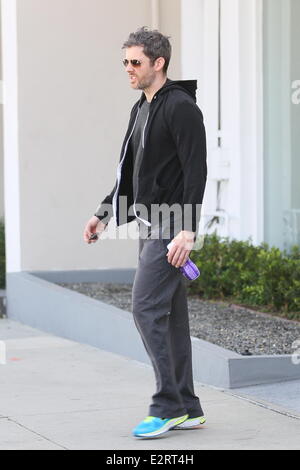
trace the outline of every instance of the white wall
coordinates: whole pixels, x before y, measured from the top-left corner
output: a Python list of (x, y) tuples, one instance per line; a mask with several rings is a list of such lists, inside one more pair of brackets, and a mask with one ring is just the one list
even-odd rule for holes
[[(101, 200), (110, 192), (114, 184), (120, 149), (127, 126), (130, 110), (134, 102), (140, 97), (140, 93), (129, 89), (128, 81), (121, 62), (124, 52), (121, 48), (129, 33), (144, 25), (151, 26), (151, 1), (131, 0), (126, 2), (97, 0), (16, 0), (17, 14), (16, 32), (17, 44), (15, 59), (18, 69), (16, 119), (18, 113), (17, 147), (13, 159), (18, 166), (7, 181), (6, 208), (21, 223), (19, 236), (20, 256), (16, 255), (16, 248), (12, 242), (8, 255), (8, 271), (21, 270), (49, 270), (84, 269), (110, 267), (135, 267), (137, 262), (137, 242), (125, 240), (105, 240), (93, 245), (86, 245), (83, 241), (83, 228)], [(172, 13), (172, 22), (166, 4), (160, 8), (161, 22), (164, 33), (172, 36), (175, 61), (170, 66), (170, 77), (180, 75), (176, 64), (180, 63), (178, 47), (179, 42), (178, 0)], [(16, 195), (12, 187), (17, 182), (12, 180), (19, 173), (20, 178), (19, 195), (20, 211), (16, 210)], [(13, 84), (6, 83), (8, 108)], [(7, 36), (6, 48), (10, 46), (11, 38)], [(10, 253), (20, 261), (10, 261)], [(13, 220), (8, 230), (14, 230)], [(12, 156), (7, 152), (7, 161)]]

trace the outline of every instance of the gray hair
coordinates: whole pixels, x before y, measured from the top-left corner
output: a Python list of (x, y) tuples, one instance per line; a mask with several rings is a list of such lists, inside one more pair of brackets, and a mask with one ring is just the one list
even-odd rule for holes
[(171, 45), (169, 41), (170, 36), (165, 36), (157, 30), (149, 30), (145, 25), (133, 33), (130, 33), (128, 40), (123, 44), (122, 49), (129, 48), (133, 46), (143, 46), (143, 52), (150, 60), (152, 67), (157, 58), (162, 57), (166, 60), (163, 68), (163, 71), (166, 75), (169, 64), (171, 57), (172, 49)]

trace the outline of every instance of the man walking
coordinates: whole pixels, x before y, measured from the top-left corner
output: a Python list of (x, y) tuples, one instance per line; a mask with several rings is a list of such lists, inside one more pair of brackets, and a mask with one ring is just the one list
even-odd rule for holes
[[(197, 80), (173, 81), (166, 76), (171, 56), (171, 46), (168, 38), (156, 30), (151, 31), (144, 27), (131, 34), (123, 46), (126, 56), (123, 62), (132, 88), (144, 92), (132, 108), (128, 128), (122, 147), (116, 182), (112, 191), (99, 205), (94, 215), (88, 222), (84, 231), (84, 242), (93, 243), (97, 240), (97, 235), (105, 229), (111, 217), (115, 216), (117, 226), (136, 220), (139, 227), (139, 260), (132, 292), (132, 310), (135, 323), (154, 368), (156, 380), (156, 391), (152, 398), (148, 416), (132, 430), (135, 437), (156, 437), (172, 429), (192, 429), (204, 423), (205, 419), (199, 399), (194, 393), (191, 346), (185, 279), (178, 268), (184, 265), (193, 247), (199, 225), (200, 213), (207, 177), (206, 154), (206, 137), (202, 113), (196, 103)], [(159, 217), (157, 206), (163, 205), (182, 209)], [(126, 210), (121, 210), (121, 200), (126, 197)], [(166, 249), (171, 240), (172, 246)]]

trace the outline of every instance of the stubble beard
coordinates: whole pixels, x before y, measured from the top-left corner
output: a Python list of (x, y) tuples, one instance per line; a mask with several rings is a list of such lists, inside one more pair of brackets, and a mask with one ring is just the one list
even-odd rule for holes
[(137, 88), (137, 89), (142, 90), (144, 90), (150, 87), (153, 83), (155, 79), (155, 73), (153, 73), (148, 76), (142, 79), (140, 80), (142, 81), (138, 81)]

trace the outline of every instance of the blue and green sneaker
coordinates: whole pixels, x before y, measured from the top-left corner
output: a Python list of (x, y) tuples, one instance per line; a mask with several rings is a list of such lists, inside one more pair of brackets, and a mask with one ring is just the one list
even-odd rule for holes
[(175, 427), (174, 429), (176, 430), (179, 429), (196, 429), (201, 428), (202, 425), (206, 422), (206, 418), (204, 416), (200, 416), (202, 417), (190, 418), (188, 419), (183, 422)]
[(183, 416), (174, 418), (170, 418), (162, 419), (158, 417), (150, 416), (146, 417), (139, 425), (134, 428), (132, 432), (135, 437), (156, 437), (168, 431), (182, 423), (188, 418), (188, 414)]

